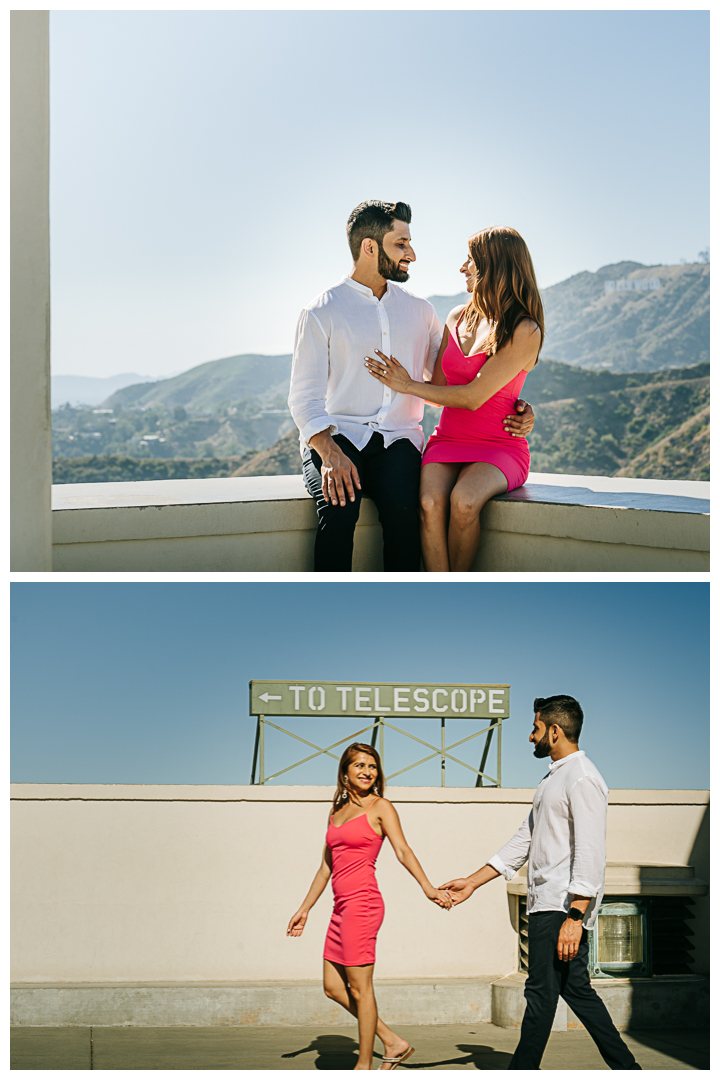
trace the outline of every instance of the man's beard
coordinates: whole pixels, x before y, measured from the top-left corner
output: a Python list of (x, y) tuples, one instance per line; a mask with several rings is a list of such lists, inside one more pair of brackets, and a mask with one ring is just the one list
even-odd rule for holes
[(534, 755), (537, 758), (544, 758), (550, 755), (551, 751), (551, 748), (549, 740), (549, 733), (547, 730), (539, 743), (535, 744)]
[(398, 264), (392, 262), (386, 254), (382, 246), (378, 244), (378, 273), (387, 280), (398, 282), (406, 282), (409, 278), (409, 273), (400, 269)]

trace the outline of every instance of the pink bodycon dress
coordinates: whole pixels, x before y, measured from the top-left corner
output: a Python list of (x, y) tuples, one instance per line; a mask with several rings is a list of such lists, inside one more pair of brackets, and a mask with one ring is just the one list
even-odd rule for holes
[[(528, 372), (521, 371), (514, 379), (476, 410), (444, 407), (438, 425), (426, 444), (422, 465), (432, 463), (487, 462), (499, 468), (506, 477), (509, 491), (523, 484), (529, 475), (530, 455), (527, 440), (505, 432), (503, 426), (504, 417), (512, 413)], [(466, 357), (460, 346), (456, 328), (449, 336), (448, 343), (442, 358), (442, 369), (449, 386), (466, 384), (475, 378), (487, 359), (487, 353), (480, 353)]]
[(334, 898), (334, 907), (326, 938), (323, 958), (347, 967), (375, 964), (376, 937), (384, 917), (384, 903), (375, 879), (375, 862), (384, 838), (378, 835), (370, 825), (366, 813), (334, 827), (331, 819), (326, 838), (326, 842), (332, 853), (332, 883)]

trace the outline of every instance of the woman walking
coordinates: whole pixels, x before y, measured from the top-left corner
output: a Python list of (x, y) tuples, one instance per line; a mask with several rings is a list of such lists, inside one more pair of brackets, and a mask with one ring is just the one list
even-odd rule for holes
[(325, 994), (358, 1018), (359, 1050), (357, 1070), (372, 1069), (374, 1037), (377, 1033), (386, 1051), (380, 1069), (395, 1069), (411, 1055), (414, 1049), (378, 1017), (373, 985), (377, 933), (383, 920), (384, 905), (375, 877), (375, 862), (386, 835), (398, 859), (419, 883), (428, 899), (448, 910), (452, 905), (449, 898), (431, 885), (404, 836), (397, 813), (389, 800), (383, 798), (384, 780), (380, 758), (373, 746), (354, 742), (342, 754), (321, 864), (303, 904), (290, 920), (286, 935), (298, 937), (302, 934), (309, 912), (332, 878), (334, 906), (323, 953)]
[(543, 307), (530, 254), (521, 236), (513, 228), (490, 227), (470, 237), (468, 257), (460, 269), (465, 276), (470, 302), (453, 309), (448, 317), (431, 383), (414, 382), (397, 359), (376, 351), (381, 360), (366, 357), (366, 365), (373, 376), (396, 392), (416, 395), (444, 407), (437, 428), (427, 441), (422, 462), (420, 493), (421, 537), (424, 564), (426, 571), (468, 571), (472, 567), (480, 541), (480, 510), (490, 498), (524, 484), (531, 464), (527, 439), (512, 434), (505, 419), (513, 411), (526, 377), (537, 362), (544, 337)]

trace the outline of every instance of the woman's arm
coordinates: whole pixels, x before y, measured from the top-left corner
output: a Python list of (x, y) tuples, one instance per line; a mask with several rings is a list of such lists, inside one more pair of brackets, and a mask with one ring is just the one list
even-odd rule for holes
[(299, 909), (291, 918), (286, 932), (287, 936), (300, 936), (304, 928), (309, 912), (321, 895), (330, 879), (332, 870), (332, 855), (326, 844), (323, 850), (323, 855), (321, 865), (316, 874), (306, 897)]
[(458, 386), (437, 386), (412, 380), (404, 367), (393, 357), (387, 357), (378, 350), (380, 361), (366, 356), (366, 365), (373, 376), (396, 392), (411, 394), (421, 397), (433, 404), (475, 410), (479, 408), (505, 386), (523, 370), (529, 370), (535, 362), (540, 344), (540, 332), (535, 323), (525, 318), (518, 326), (511, 342), (487, 360), (476, 377), (469, 384)]
[(434, 888), (425, 874), (416, 856), (408, 844), (403, 832), (397, 812), (390, 801), (383, 798), (377, 802), (376, 807), (377, 817), (385, 834), (388, 838), (400, 863), (406, 868), (419, 884), (428, 898), (446, 909), (452, 906), (451, 901), (441, 895), (440, 890)]

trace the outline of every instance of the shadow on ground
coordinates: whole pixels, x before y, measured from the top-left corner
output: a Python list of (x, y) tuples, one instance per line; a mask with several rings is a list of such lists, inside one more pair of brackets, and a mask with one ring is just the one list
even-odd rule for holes
[(411, 1069), (441, 1068), (450, 1066), (473, 1067), (482, 1070), (506, 1070), (513, 1054), (498, 1051), (489, 1045), (467, 1044), (457, 1044), (457, 1049), (460, 1053), (456, 1056), (450, 1056), (441, 1060), (425, 1061), (409, 1061), (404, 1067)]
[[(634, 1043), (667, 1056), (693, 1069), (706, 1070), (710, 1068), (710, 1030), (689, 1029), (685, 1032), (673, 1030), (667, 1033), (660, 1031), (638, 1031), (630, 1030), (622, 1034), (624, 1038), (631, 1039)], [(637, 1046), (632, 1051), (638, 1056)]]
[(359, 1048), (357, 1041), (347, 1036), (330, 1034), (318, 1036), (307, 1045), (299, 1049), (281, 1055), (282, 1059), (296, 1058), (301, 1055), (309, 1053), (318, 1054), (313, 1067), (320, 1070), (353, 1070), (357, 1059), (356, 1055)]

